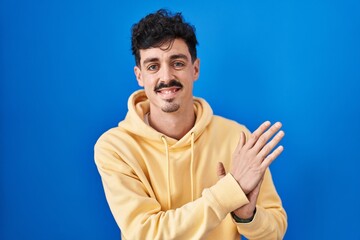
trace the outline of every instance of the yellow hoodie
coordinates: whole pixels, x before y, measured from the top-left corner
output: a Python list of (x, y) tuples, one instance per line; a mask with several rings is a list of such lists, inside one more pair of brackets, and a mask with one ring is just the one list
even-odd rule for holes
[(149, 112), (149, 102), (143, 90), (139, 90), (131, 95), (128, 102), (128, 113), (125, 119), (119, 123), (118, 127), (109, 130), (100, 137), (95, 146), (95, 161), (101, 176), (107, 200), (113, 215), (121, 231), (122, 239), (158, 240), (179, 239), (183, 240), (192, 239), (239, 239), (240, 233), (250, 239), (283, 239), (287, 226), (287, 217), (275, 188), (269, 170), (265, 175), (258, 198), (255, 217), (250, 223), (235, 223), (229, 213), (249, 202), (246, 196), (234, 178), (229, 174), (219, 180), (215, 170), (219, 161), (223, 162), (227, 171), (231, 168), (232, 155), (238, 142), (241, 130), (250, 135), (249, 131), (243, 126), (235, 122), (214, 115), (211, 108), (205, 100), (198, 98), (194, 98), (194, 110), (196, 114), (196, 124), (181, 140), (175, 140), (153, 129), (144, 122), (145, 114)]

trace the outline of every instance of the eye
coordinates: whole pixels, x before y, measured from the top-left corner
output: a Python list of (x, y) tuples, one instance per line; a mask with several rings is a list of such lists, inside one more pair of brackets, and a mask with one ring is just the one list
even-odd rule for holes
[(156, 64), (152, 64), (148, 66), (147, 69), (149, 71), (157, 71), (158, 70), (158, 66)]
[(183, 62), (179, 61), (175, 61), (173, 64), (174, 68), (177, 69), (182, 69), (185, 65)]

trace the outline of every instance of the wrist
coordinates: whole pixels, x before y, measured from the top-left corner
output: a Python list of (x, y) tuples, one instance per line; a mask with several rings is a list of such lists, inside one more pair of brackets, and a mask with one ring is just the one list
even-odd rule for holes
[(256, 211), (256, 207), (251, 215), (250, 213), (249, 216), (251, 217), (245, 216), (240, 216), (236, 215), (236, 213), (235, 212), (231, 212), (231, 214), (232, 218), (236, 221), (234, 222), (241, 223), (250, 223), (253, 219), (255, 215)]

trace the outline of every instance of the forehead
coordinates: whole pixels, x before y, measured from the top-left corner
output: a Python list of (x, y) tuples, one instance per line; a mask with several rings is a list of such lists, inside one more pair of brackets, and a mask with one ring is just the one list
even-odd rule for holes
[(151, 48), (145, 49), (140, 49), (140, 63), (142, 64), (146, 61), (150, 59), (151, 59), (159, 61), (167, 60), (171, 59), (172, 56), (177, 55), (185, 55), (188, 59), (192, 59), (188, 48), (184, 40), (180, 39), (176, 39), (171, 43), (172, 42), (167, 42), (162, 45), (158, 47)]

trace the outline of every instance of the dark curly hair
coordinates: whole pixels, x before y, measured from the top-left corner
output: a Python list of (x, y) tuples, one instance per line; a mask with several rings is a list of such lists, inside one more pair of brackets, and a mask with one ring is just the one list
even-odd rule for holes
[(161, 9), (156, 12), (148, 15), (132, 26), (132, 36), (131, 40), (132, 48), (132, 53), (135, 57), (136, 65), (140, 67), (140, 49), (146, 49), (154, 47), (159, 47), (165, 43), (169, 41), (171, 42), (177, 38), (183, 39), (187, 45), (193, 62), (197, 59), (197, 53), (196, 46), (198, 43), (195, 33), (195, 27), (184, 21), (184, 19), (181, 13), (172, 14), (172, 13), (163, 9)]

